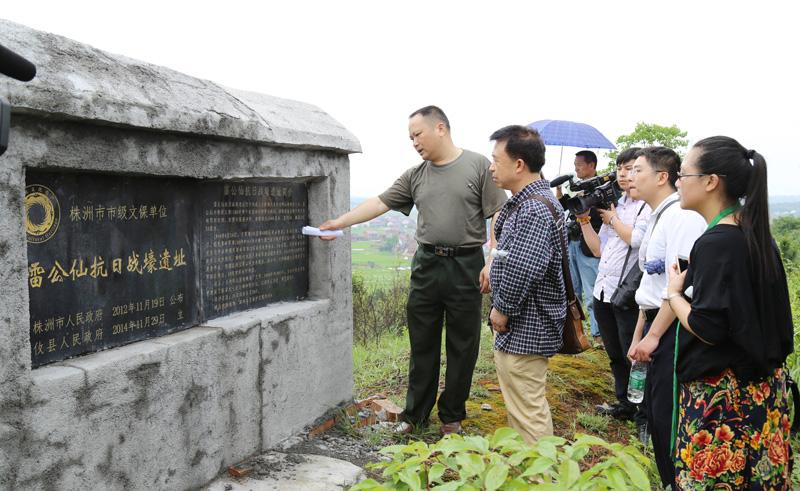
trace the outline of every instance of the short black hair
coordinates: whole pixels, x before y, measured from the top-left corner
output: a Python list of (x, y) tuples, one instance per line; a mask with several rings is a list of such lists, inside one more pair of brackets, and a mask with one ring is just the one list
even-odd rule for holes
[(448, 131), (450, 131), (450, 125), (449, 120), (443, 111), (443, 110), (438, 107), (433, 105), (429, 105), (419, 109), (413, 112), (409, 115), (409, 119), (417, 115), (425, 117), (430, 117), (433, 119), (444, 123)]
[(596, 165), (598, 161), (596, 155), (593, 151), (587, 150), (581, 150), (574, 155), (577, 157), (581, 157), (588, 163)]
[(676, 189), (676, 183), (681, 162), (681, 158), (675, 151), (669, 148), (661, 146), (652, 146), (641, 149), (636, 153), (636, 157), (644, 157), (655, 171), (659, 171), (668, 172), (669, 183), (673, 189)]
[(494, 132), (490, 137), (490, 141), (502, 142), (506, 143), (506, 152), (513, 160), (522, 159), (531, 172), (538, 173), (545, 163), (545, 146), (538, 132), (534, 129), (525, 126), (517, 125), (509, 125)]
[(616, 166), (620, 166), (629, 161), (637, 159), (637, 153), (642, 149), (639, 147), (631, 147), (620, 152), (616, 159)]

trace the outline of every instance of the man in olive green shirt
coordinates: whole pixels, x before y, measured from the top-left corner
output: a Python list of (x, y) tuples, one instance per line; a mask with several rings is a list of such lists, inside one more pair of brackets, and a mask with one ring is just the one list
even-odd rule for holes
[(488, 293), (488, 265), (484, 265), (482, 245), (486, 240), (486, 220), (494, 217), (506, 200), (506, 193), (492, 183), (488, 160), (482, 155), (456, 147), (451, 140), (449, 120), (437, 106), (427, 106), (412, 113), (409, 120), (409, 136), (424, 162), (403, 173), (390, 188), (377, 197), (371, 198), (347, 213), (320, 226), (321, 230), (336, 230), (367, 221), (393, 209), (408, 215), (414, 205), (418, 210), (416, 237), (419, 247), (413, 259), (407, 315), (411, 354), (404, 421), (396, 430), (410, 432), (414, 425), (426, 425), (438, 394), (442, 325), (446, 325), (446, 347), (447, 365), (444, 390), (437, 401), (443, 434), (460, 431), (479, 348), (481, 321), (481, 293)]

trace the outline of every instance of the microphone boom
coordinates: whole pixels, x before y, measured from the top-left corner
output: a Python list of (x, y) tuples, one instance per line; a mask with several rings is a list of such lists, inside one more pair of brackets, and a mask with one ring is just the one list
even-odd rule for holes
[(36, 68), (34, 64), (17, 54), (1, 45), (0, 46), (0, 73), (20, 81), (26, 82), (32, 80), (36, 74)]

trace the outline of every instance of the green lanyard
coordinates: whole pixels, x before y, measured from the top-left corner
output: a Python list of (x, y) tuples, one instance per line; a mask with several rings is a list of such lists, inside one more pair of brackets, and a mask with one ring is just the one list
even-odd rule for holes
[[(680, 321), (678, 321), (676, 329), (675, 340), (673, 364), (673, 400), (670, 449), (670, 455), (673, 455), (675, 450), (675, 444), (677, 433), (677, 420), (679, 396), (678, 392), (677, 373), (677, 362), (679, 351), (679, 335), (681, 327)], [(724, 218), (738, 210), (741, 206), (737, 203), (724, 209), (711, 220), (708, 225), (706, 231), (710, 230), (714, 227)]]
[(736, 211), (740, 208), (740, 205), (737, 203), (727, 208), (726, 208), (713, 218), (707, 227), (707, 230), (709, 230), (718, 224), (722, 219)]

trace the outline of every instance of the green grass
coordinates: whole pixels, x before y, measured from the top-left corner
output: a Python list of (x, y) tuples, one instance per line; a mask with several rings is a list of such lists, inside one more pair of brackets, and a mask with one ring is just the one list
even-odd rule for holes
[[(595, 404), (613, 400), (613, 380), (610, 374), (607, 357), (604, 351), (593, 349), (577, 356), (557, 356), (550, 359), (547, 396), (550, 403), (557, 434), (571, 438), (575, 431), (589, 431), (614, 441), (626, 440), (633, 431), (623, 423), (601, 417), (594, 417)], [(402, 407), (404, 402), (409, 356), (409, 344), (407, 330), (399, 336), (386, 333), (377, 342), (366, 345), (354, 345), (353, 353), (355, 392), (356, 398), (361, 399), (380, 393), (385, 395)], [(474, 372), (470, 400), (468, 404), (468, 427), (470, 431), (481, 433), (492, 433), (497, 427), (505, 425), (505, 410), (501, 394), (490, 390), (497, 382), (492, 350), (493, 338), (487, 327), (481, 331), (481, 348)], [(443, 336), (441, 380), (443, 381), (446, 368)], [(480, 411), (480, 404), (484, 402), (488, 403), (495, 409), (490, 413)], [(584, 415), (580, 420), (575, 417), (579, 412)]]
[(411, 267), (411, 258), (405, 258), (397, 253), (379, 250), (381, 243), (377, 241), (354, 241), (351, 246), (352, 250), (352, 271), (361, 275), (369, 285), (381, 285), (391, 282), (392, 278), (399, 275), (405, 281), (411, 273), (407, 270), (397, 271), (397, 267)]
[(379, 339), (377, 343), (366, 345), (355, 344), (353, 348), (354, 382), (356, 398), (361, 399), (369, 397), (377, 393), (383, 393), (396, 402), (399, 386), (404, 386), (407, 375), (409, 356), (409, 344), (407, 332), (405, 330), (402, 336), (386, 334)]
[[(595, 413), (595, 404), (613, 399), (613, 382), (604, 350), (591, 349), (581, 355), (573, 356), (556, 356), (550, 359), (547, 387), (547, 398), (550, 403), (556, 435), (572, 439), (576, 432), (594, 434), (607, 440), (625, 443), (637, 442), (634, 423), (624, 423)], [(381, 393), (403, 408), (406, 387), (409, 356), (409, 344), (407, 330), (400, 335), (387, 334), (366, 346), (355, 344), (353, 352), (355, 387), (355, 398), (360, 399)], [(498, 427), (507, 426), (507, 415), (502, 395), (497, 389), (497, 380), (492, 351), (493, 338), (488, 328), (482, 328), (480, 353), (474, 373), (464, 430), (467, 434), (491, 435)], [(383, 430), (358, 429), (359, 437), (373, 444), (386, 445), (416, 440), (432, 443), (440, 439), (438, 419), (434, 409), (429, 427), (419, 428), (411, 435), (399, 435)], [(443, 381), (446, 357), (443, 352), (441, 376)], [(493, 410), (484, 412), (480, 406), (487, 402)], [(655, 471), (651, 471), (651, 482), (657, 482)]]
[(595, 414), (578, 411), (576, 414), (576, 421), (587, 430), (600, 436), (604, 436), (608, 429), (610, 419), (606, 416), (598, 414)]

